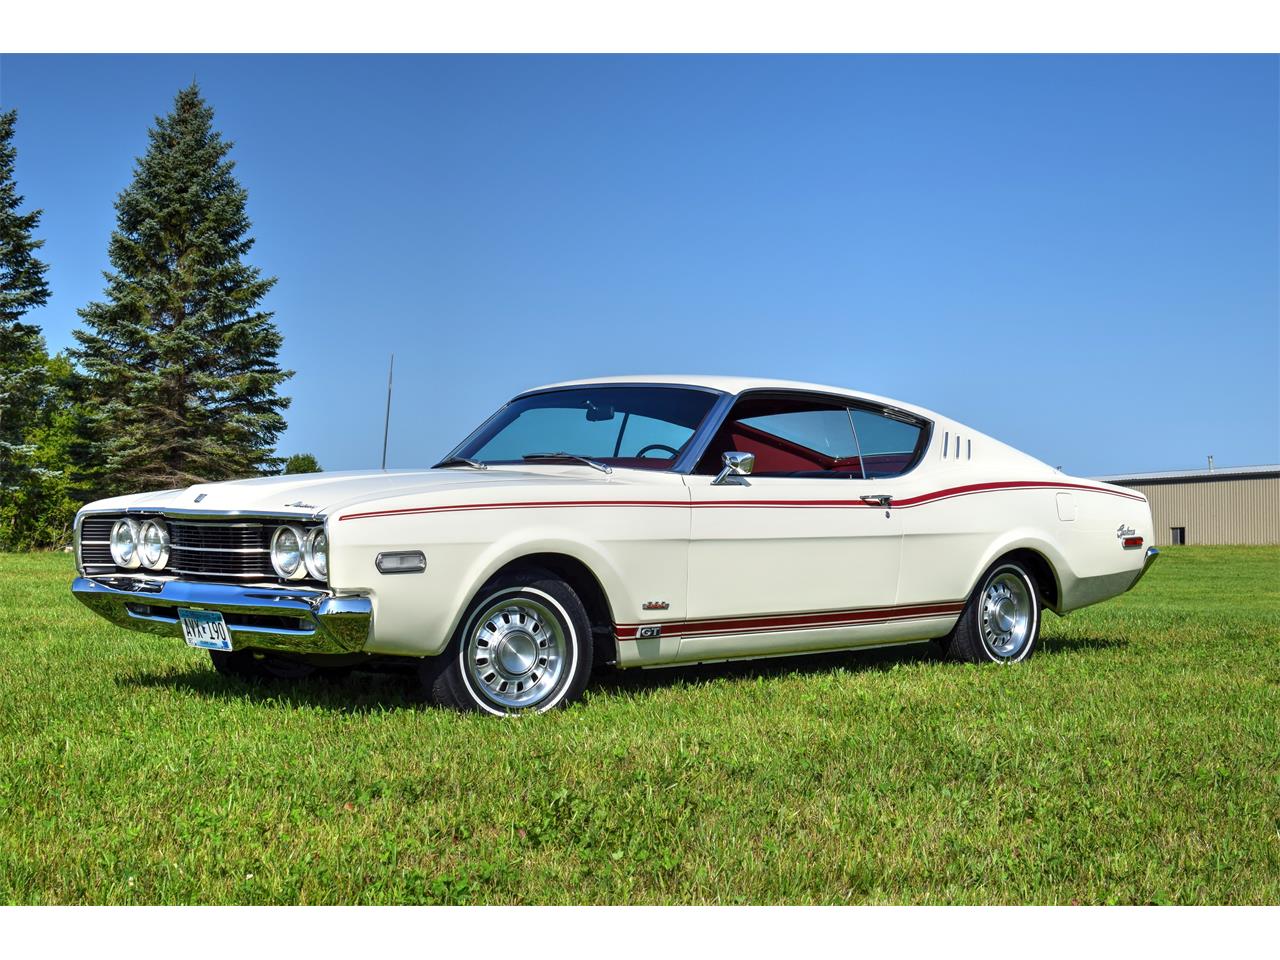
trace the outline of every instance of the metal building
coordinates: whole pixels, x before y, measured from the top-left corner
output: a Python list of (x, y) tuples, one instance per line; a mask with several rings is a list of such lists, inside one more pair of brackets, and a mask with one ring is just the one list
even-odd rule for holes
[(1124, 474), (1097, 479), (1133, 488), (1146, 496), (1151, 504), (1157, 545), (1202, 544), (1280, 544), (1280, 464), (1258, 466)]

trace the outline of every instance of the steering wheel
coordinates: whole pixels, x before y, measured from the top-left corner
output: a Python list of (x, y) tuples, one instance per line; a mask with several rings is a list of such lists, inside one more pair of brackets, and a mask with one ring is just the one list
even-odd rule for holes
[(656, 449), (660, 450), (669, 451), (672, 459), (678, 457), (679, 451), (665, 444), (657, 443), (652, 443), (639, 450), (635, 456), (641, 459), (648, 451)]

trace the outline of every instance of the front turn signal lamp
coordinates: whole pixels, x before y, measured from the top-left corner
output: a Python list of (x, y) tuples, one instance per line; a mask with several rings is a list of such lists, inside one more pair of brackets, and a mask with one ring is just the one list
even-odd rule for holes
[(389, 574), (420, 573), (426, 569), (426, 559), (423, 551), (380, 552), (376, 557), (375, 564), (380, 573)]

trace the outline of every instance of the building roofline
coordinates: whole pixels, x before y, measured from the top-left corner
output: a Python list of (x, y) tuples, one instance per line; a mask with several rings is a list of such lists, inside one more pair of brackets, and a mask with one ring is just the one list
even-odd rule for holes
[(1280, 476), (1280, 464), (1252, 465), (1251, 466), (1203, 468), (1193, 469), (1120, 474), (1091, 478), (1096, 480), (1118, 484), (1139, 483), (1152, 483), (1186, 481), (1229, 480)]

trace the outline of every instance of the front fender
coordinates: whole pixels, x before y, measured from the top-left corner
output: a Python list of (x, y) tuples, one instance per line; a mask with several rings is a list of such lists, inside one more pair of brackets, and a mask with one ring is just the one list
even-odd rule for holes
[(632, 596), (626, 580), (619, 571), (604, 545), (549, 527), (516, 530), (488, 545), (476, 555), (459, 580), (448, 604), (453, 612), (444, 631), (444, 641), (431, 653), (439, 653), (457, 629), (468, 605), (483, 586), (500, 570), (524, 557), (542, 554), (555, 554), (570, 557), (587, 567), (600, 583), (611, 611), (636, 609), (640, 605)]
[[(687, 570), (688, 511), (614, 508), (602, 507), (529, 510), (480, 510), (366, 518), (331, 524), (331, 579), (346, 592), (359, 592), (373, 598), (375, 628), (366, 649), (376, 653), (415, 656), (437, 655), (446, 647), (470, 601), (485, 582), (506, 565), (527, 555), (552, 553), (570, 557), (586, 566), (601, 584), (614, 617), (623, 622), (684, 614)], [(425, 572), (382, 576), (375, 568), (379, 551), (421, 550), (428, 558)], [(642, 601), (661, 600), (669, 604), (656, 613), (641, 613)]]

